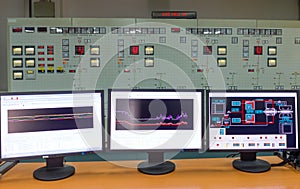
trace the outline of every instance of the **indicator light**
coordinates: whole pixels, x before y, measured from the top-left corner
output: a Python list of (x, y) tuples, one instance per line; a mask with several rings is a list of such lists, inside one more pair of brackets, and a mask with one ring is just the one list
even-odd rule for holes
[(268, 58), (267, 66), (270, 67), (276, 67), (277, 65), (277, 59), (275, 58)]
[(277, 47), (273, 46), (269, 47), (268, 48), (268, 55), (277, 55)]
[(15, 27), (17, 28), (13, 28), (12, 30), (14, 33), (18, 33), (22, 32), (22, 27)]
[(12, 49), (12, 54), (15, 55), (22, 55), (22, 46), (13, 46)]
[(13, 71), (13, 79), (16, 80), (22, 80), (23, 78), (23, 71)]
[(227, 65), (227, 59), (225, 58), (218, 58), (217, 61), (218, 67), (226, 67)]
[(139, 46), (130, 46), (130, 55), (139, 55)]
[(263, 55), (263, 47), (261, 46), (254, 46), (254, 55)]
[(93, 55), (100, 55), (100, 47), (98, 46), (91, 46), (90, 49), (90, 54)]
[(90, 67), (100, 67), (100, 58), (91, 58), (90, 61)]
[(154, 67), (154, 58), (145, 58), (144, 61), (144, 66), (147, 67)]
[(145, 53), (144, 51), (145, 55), (154, 55), (154, 46), (145, 46)]
[(13, 68), (18, 68), (23, 67), (23, 59), (13, 59)]
[(34, 70), (27, 70), (27, 74), (34, 74)]
[(217, 54), (220, 55), (226, 55), (227, 53), (227, 47), (225, 46), (218, 46), (217, 50)]
[(35, 59), (29, 58), (31, 59), (26, 59), (25, 61), (25, 65), (28, 69), (29, 68), (35, 67)]
[(85, 53), (85, 46), (81, 45), (76, 45), (75, 48), (75, 55), (84, 55)]
[(47, 27), (38, 27), (37, 30), (39, 32), (47, 32)]
[(35, 28), (33, 27), (25, 27), (25, 32), (28, 33), (34, 33), (35, 32)]
[(35, 47), (33, 46), (26, 46), (25, 49), (25, 54), (28, 55), (35, 55)]

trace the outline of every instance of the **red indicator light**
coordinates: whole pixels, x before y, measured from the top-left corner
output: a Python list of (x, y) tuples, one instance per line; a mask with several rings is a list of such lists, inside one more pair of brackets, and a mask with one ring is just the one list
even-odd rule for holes
[(54, 61), (54, 58), (48, 58), (48, 61)]
[(45, 61), (45, 58), (38, 58), (39, 61)]
[(252, 72), (251, 73), (256, 71), (253, 69), (248, 69), (248, 72)]
[(177, 17), (181, 16), (181, 14), (177, 12), (173, 12), (172, 15), (172, 16)]
[(44, 49), (44, 46), (38, 46), (38, 49)]
[(197, 69), (197, 73), (198, 72), (202, 73), (203, 71), (203, 69)]
[(169, 12), (163, 12), (162, 11), (161, 16), (166, 17), (172, 16), (171, 15), (171, 13)]
[(50, 55), (54, 54), (53, 51), (48, 51), (47, 54)]
[(44, 55), (44, 52), (38, 52), (39, 55)]
[(38, 67), (45, 67), (45, 64), (38, 64)]
[(84, 55), (85, 53), (85, 46), (79, 45), (81, 46), (75, 46), (75, 55)]
[(76, 70), (69, 70), (69, 73), (76, 73)]
[(179, 33), (180, 32), (180, 28), (171, 28), (171, 32), (174, 33)]
[(254, 46), (254, 55), (262, 55), (263, 53), (263, 47), (261, 46)]
[(47, 46), (48, 49), (52, 49), (53, 51), (54, 47), (55, 46)]
[(130, 46), (130, 55), (139, 55), (139, 46)]
[(21, 27), (19, 28), (14, 28), (12, 29), (14, 33), (17, 33), (22, 32), (22, 28)]

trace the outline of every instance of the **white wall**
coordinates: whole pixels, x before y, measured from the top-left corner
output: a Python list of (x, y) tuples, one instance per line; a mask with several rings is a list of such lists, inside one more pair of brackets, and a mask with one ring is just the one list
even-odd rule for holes
[[(198, 18), (229, 18), (270, 19), (283, 19), (298, 20), (298, 0), (61, 0), (62, 3), (61, 12), (62, 17), (136, 17), (147, 18), (151, 16), (151, 10), (195, 10), (198, 14)], [(6, 17), (25, 17), (25, 2), (29, 0), (1, 0), (0, 3), (0, 91), (7, 89), (7, 76), (6, 43)]]

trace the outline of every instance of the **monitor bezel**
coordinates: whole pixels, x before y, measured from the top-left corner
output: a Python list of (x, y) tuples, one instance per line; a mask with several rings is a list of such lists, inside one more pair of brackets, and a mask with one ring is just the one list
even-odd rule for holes
[[(2, 158), (2, 149), (1, 128), (0, 131), (0, 159), (5, 161), (14, 160), (23, 160), (39, 158), (47, 159), (48, 158), (53, 158), (69, 156), (74, 156), (83, 155), (94, 154), (98, 152), (104, 152), (105, 150), (105, 122), (104, 116), (105, 118), (104, 105), (104, 90), (82, 90), (78, 91), (74, 90), (75, 91), (31, 91), (19, 92), (21, 91), (13, 92), (1, 92), (0, 95), (0, 104), (1, 102), (1, 97), (3, 96), (18, 95), (37, 95), (58, 94), (70, 94), (91, 93), (97, 93), (101, 94), (100, 101), (101, 99), (101, 109), (100, 111), (102, 112), (101, 117), (101, 131), (102, 143), (101, 150), (95, 150), (97, 151), (92, 150), (88, 150), (75, 152), (58, 153), (54, 153), (46, 154), (48, 153), (36, 155), (22, 156), (16, 157)], [(0, 120), (1, 118), (1, 107), (0, 109)]]
[[(205, 114), (205, 102), (204, 104), (205, 96), (205, 90), (203, 89), (108, 89), (108, 112), (107, 131), (107, 135), (108, 133), (107, 140), (107, 151), (116, 152), (118, 151), (123, 152), (170, 152), (199, 151), (205, 149), (205, 132), (204, 128), (205, 128), (204, 124), (205, 124), (204, 118)], [(111, 149), (111, 95), (113, 91), (122, 92), (200, 92), (201, 94), (201, 100), (200, 98), (201, 104), (201, 113), (202, 119), (198, 121), (201, 125), (201, 139), (200, 137), (201, 143), (201, 148), (189, 149)]]
[(230, 92), (243, 93), (247, 92), (252, 93), (263, 92), (261, 93), (267, 92), (271, 93), (282, 92), (282, 93), (287, 92), (292, 93), (296, 93), (297, 102), (296, 106), (297, 108), (297, 112), (299, 113), (300, 109), (299, 111), (300, 105), (299, 106), (300, 91), (298, 90), (276, 90), (268, 89), (264, 90), (207, 90), (206, 101), (206, 124), (207, 122), (206, 129), (206, 136), (207, 152), (264, 152), (285, 151), (296, 151), (300, 149), (299, 144), (300, 144), (299, 140), (300, 138), (299, 133), (300, 135), (299, 122), (300, 119), (298, 114), (296, 120), (298, 125), (294, 127), (298, 128), (297, 134), (298, 138), (296, 138), (296, 143), (298, 144), (298, 148), (272, 149), (211, 149), (210, 146), (210, 98), (209, 94), (214, 92), (225, 93)]

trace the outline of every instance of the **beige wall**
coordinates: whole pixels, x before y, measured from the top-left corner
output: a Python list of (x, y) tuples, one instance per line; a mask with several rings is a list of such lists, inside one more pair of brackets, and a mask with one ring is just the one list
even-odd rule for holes
[[(139, 17), (146, 18), (150, 17), (152, 10), (196, 10), (199, 18), (230, 18), (269, 19), (287, 19), (294, 20), (298, 19), (298, 0), (60, 0), (62, 5), (61, 10), (62, 17)], [(7, 78), (6, 41), (6, 17), (25, 17), (25, 3), (29, 0), (1, 0), (0, 3), (0, 90), (7, 90)]]
[(259, 19), (298, 19), (298, 0), (184, 0), (170, 0), (170, 7), (176, 10), (181, 8), (189, 10), (195, 9), (198, 14), (198, 18), (224, 18)]
[(146, 17), (150, 17), (152, 10), (164, 10), (168, 9), (173, 10), (196, 10), (199, 18), (241, 18), (264, 19), (298, 19), (298, 0), (108, 0), (62, 0), (63, 4), (62, 15), (65, 17)]

